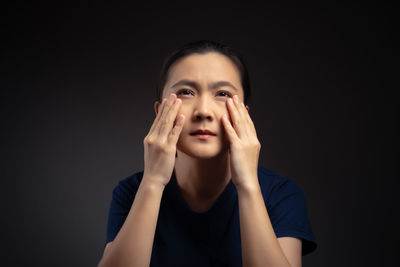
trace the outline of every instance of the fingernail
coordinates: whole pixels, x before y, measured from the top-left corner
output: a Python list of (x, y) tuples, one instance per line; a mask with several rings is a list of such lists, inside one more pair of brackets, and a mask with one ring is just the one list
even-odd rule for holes
[(229, 98), (228, 101), (229, 104), (232, 104), (233, 103), (231, 98)]
[(233, 95), (235, 96), (233, 97), (236, 103), (240, 102), (239, 101), (239, 99), (237, 95)]
[(174, 99), (174, 95), (172, 94), (169, 96), (169, 100), (172, 101)]

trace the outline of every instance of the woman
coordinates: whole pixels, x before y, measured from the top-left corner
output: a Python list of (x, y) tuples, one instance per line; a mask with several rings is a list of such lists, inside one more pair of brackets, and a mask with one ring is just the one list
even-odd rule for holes
[(297, 266), (301, 266), (301, 256), (315, 250), (316, 244), (307, 215), (305, 199), (300, 188), (292, 181), (258, 165), (260, 146), (254, 125), (248, 113), (249, 107), (245, 105), (250, 95), (250, 85), (246, 67), (237, 52), (226, 46), (210, 41), (199, 41), (188, 44), (174, 52), (165, 62), (161, 75), (159, 88), (160, 102), (156, 101), (154, 106), (156, 117), (144, 141), (144, 170), (121, 181), (113, 192), (107, 231), (107, 244), (99, 266)]

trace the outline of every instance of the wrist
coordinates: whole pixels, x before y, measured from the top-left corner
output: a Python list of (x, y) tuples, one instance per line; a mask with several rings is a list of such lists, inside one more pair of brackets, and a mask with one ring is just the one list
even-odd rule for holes
[(147, 176), (148, 175), (143, 175), (142, 182), (141, 180), (140, 186), (144, 188), (147, 188), (153, 190), (159, 190), (163, 191), (165, 188), (166, 184), (165, 184), (155, 177)]
[(238, 194), (252, 194), (260, 191), (261, 190), (260, 187), (257, 177), (254, 179), (247, 179), (249, 180), (245, 182), (235, 183), (235, 184)]

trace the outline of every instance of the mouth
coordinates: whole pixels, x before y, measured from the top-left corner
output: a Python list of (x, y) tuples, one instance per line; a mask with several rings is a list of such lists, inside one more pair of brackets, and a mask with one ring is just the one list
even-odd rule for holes
[(209, 130), (204, 129), (200, 129), (195, 131), (194, 131), (190, 133), (190, 135), (202, 140), (205, 140), (213, 137), (217, 135), (216, 134)]

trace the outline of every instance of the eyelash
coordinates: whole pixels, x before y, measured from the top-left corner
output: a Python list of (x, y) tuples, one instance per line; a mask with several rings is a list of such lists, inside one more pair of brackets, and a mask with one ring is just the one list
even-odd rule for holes
[(181, 93), (187, 91), (191, 91), (187, 89), (180, 89), (182, 90), (178, 90), (176, 94), (179, 95), (181, 95)]
[[(232, 95), (232, 94), (226, 91), (219, 91), (219, 93), (225, 93), (226, 95), (226, 97), (230, 97), (231, 99)], [(191, 92), (191, 90), (187, 89), (182, 89), (178, 91), (177, 94), (178, 95), (179, 95), (183, 92), (187, 91)]]

